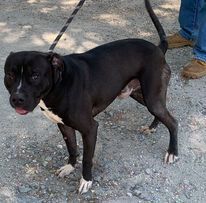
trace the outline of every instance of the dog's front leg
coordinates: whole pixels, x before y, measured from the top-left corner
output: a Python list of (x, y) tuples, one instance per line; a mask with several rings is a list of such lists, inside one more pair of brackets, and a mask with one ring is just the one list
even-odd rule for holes
[(80, 181), (79, 193), (83, 194), (84, 193), (85, 193), (91, 188), (92, 184), (92, 161), (94, 153), (96, 143), (97, 135), (98, 123), (94, 120), (92, 120), (91, 125), (86, 128), (85, 132), (82, 132), (83, 146), (83, 162), (82, 177)]
[(58, 124), (58, 126), (62, 134), (66, 144), (69, 154), (69, 159), (68, 164), (62, 167), (58, 170), (57, 169), (57, 173), (59, 177), (63, 177), (69, 175), (74, 169), (76, 163), (76, 159), (78, 155), (77, 150), (76, 138), (75, 131), (73, 128), (67, 126), (62, 124)]

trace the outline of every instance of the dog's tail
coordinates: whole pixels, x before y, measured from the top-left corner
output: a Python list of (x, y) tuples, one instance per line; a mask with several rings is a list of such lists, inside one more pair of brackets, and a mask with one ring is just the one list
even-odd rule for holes
[(168, 48), (168, 43), (165, 32), (157, 17), (152, 8), (149, 0), (145, 0), (145, 6), (152, 20), (154, 25), (157, 30), (160, 40), (159, 48), (161, 49), (164, 54), (165, 54)]

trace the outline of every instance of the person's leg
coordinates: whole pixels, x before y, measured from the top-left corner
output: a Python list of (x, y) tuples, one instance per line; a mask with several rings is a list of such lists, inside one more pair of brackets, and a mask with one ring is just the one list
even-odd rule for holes
[(180, 8), (179, 17), (180, 31), (168, 37), (168, 40), (169, 48), (177, 48), (185, 46), (193, 46), (193, 42), (197, 37), (197, 33), (199, 24), (198, 19), (198, 15), (199, 11), (202, 6), (204, 2), (204, 0), (181, 0), (181, 4)]
[(192, 40), (192, 41), (196, 40), (199, 27), (199, 18), (198, 14), (204, 3), (204, 0), (182, 0), (181, 3), (179, 15), (179, 19), (180, 29), (179, 34), (183, 37), (188, 40)]
[(206, 0), (205, 0), (203, 5), (199, 13), (198, 12), (199, 30), (197, 37), (196, 38), (196, 42), (193, 50), (194, 56), (194, 58), (191, 63), (185, 66), (182, 73), (183, 76), (189, 78), (196, 79), (194, 78), (199, 78), (205, 76), (206, 76), (206, 34)]
[(196, 40), (196, 44), (195, 44), (193, 52), (194, 54), (194, 58), (206, 62), (206, 0), (205, 0), (204, 4), (199, 13), (198, 20), (199, 18), (199, 23), (200, 25), (198, 35)]

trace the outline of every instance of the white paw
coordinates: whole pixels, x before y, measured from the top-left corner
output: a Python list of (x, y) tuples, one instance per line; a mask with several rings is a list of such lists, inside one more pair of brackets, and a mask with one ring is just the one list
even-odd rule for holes
[(82, 194), (87, 192), (92, 186), (92, 181), (87, 181), (82, 177), (80, 181), (79, 193)]
[(178, 160), (178, 157), (173, 154), (169, 154), (168, 151), (165, 156), (164, 161), (166, 163), (171, 164)]
[(147, 126), (142, 126), (139, 131), (142, 133), (146, 134), (147, 135), (151, 134), (152, 133), (156, 132), (156, 129), (155, 128), (151, 128), (151, 129)]
[(64, 166), (57, 170), (56, 173), (58, 176), (59, 177), (64, 178), (62, 177), (68, 176), (75, 168), (70, 164), (68, 164)]

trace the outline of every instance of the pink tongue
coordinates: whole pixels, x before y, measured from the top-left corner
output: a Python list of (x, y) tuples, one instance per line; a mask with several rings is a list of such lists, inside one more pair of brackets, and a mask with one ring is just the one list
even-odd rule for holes
[(16, 112), (22, 115), (24, 115), (28, 113), (29, 112), (21, 108), (16, 108), (16, 110), (15, 108)]

